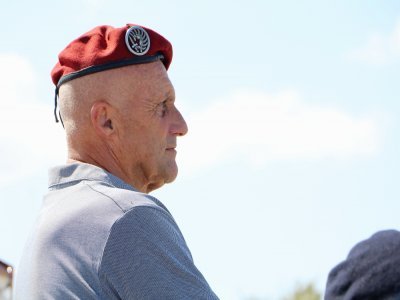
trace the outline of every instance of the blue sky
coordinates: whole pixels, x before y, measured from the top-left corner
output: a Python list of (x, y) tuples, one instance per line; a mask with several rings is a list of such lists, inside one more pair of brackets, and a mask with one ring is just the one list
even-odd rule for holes
[(0, 220), (0, 257), (16, 266), (30, 227), (38, 212), (46, 188), (48, 167), (65, 162), (65, 145), (62, 128), (53, 121), (52, 107), (54, 90), (49, 75), (59, 52), (73, 39), (97, 25), (108, 24), (119, 27), (127, 23), (137, 23), (153, 28), (168, 38), (174, 46), (174, 57), (169, 73), (177, 93), (177, 101), (189, 125), (189, 134), (180, 141), (178, 151), (180, 174), (176, 182), (153, 193), (169, 207), (183, 232), (198, 266), (221, 299), (242, 299), (252, 296), (279, 299), (299, 284), (313, 281), (322, 292), (328, 271), (345, 257), (353, 245), (378, 230), (399, 227), (399, 171), (400, 87), (398, 83), (400, 60), (400, 1), (204, 1), (192, 3), (187, 1), (129, 1), (73, 0), (68, 1), (8, 1), (0, 12), (1, 37), (0, 50), (0, 112), (0, 200), (2, 216)]

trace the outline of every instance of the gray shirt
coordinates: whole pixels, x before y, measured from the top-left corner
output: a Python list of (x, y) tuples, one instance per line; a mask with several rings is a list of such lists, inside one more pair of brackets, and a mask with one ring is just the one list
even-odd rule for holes
[(163, 204), (153, 197), (139, 192), (118, 178), (98, 167), (81, 162), (51, 169), (49, 173), (49, 191), (45, 196), (39, 216), (24, 250), (23, 255), (17, 270), (14, 299), (209, 299), (218, 299), (194, 264), (191, 254), (179, 229), (172, 216)]

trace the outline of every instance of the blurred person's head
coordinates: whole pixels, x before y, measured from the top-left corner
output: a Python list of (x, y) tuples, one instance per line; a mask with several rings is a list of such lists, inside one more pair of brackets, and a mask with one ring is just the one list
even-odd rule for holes
[(400, 232), (393, 230), (388, 230), (376, 233), (370, 238), (359, 243), (352, 248), (347, 258), (330, 271), (328, 278), (325, 295), (325, 300), (370, 300), (374, 299), (385, 300), (400, 300)]

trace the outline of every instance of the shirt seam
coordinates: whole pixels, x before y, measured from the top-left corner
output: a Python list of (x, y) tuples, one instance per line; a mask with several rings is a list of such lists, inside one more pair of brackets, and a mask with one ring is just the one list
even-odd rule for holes
[[(102, 195), (108, 198), (117, 205), (117, 206), (121, 211), (125, 213), (127, 211), (123, 209), (113, 198), (106, 194), (96, 189), (86, 182), (83, 182), (83, 184), (84, 184), (88, 187), (93, 191)], [(114, 187), (113, 185), (107, 184), (109, 186)], [(92, 180), (92, 182), (94, 181), (96, 180)]]

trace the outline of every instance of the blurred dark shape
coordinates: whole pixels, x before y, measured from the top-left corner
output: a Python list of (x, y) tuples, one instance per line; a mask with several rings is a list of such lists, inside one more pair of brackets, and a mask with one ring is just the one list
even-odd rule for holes
[(0, 300), (11, 300), (12, 298), (12, 291), (13, 271), (13, 267), (10, 265), (0, 260)]
[(400, 232), (395, 230), (387, 230), (376, 233), (369, 238), (355, 245), (351, 250), (346, 260), (342, 262), (332, 269), (328, 277), (325, 296), (325, 300), (376, 300), (374, 299), (385, 300), (400, 299)]

